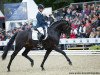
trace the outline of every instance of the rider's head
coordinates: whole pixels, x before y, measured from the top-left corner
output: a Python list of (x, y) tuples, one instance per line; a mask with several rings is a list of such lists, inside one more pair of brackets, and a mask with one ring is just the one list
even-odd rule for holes
[(43, 11), (44, 7), (44, 5), (40, 4), (38, 5), (38, 9), (41, 13)]

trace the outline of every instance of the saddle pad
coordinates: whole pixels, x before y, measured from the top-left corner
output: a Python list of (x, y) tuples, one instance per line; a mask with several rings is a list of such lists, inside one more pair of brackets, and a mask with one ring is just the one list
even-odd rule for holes
[(38, 40), (38, 36), (37, 38), (38, 34), (38, 31), (34, 30), (32, 30), (32, 39), (34, 40)]
[[(41, 27), (37, 28), (39, 30), (37, 31), (33, 29), (32, 32), (32, 39), (34, 40), (38, 40), (38, 31), (44, 35), (43, 29)], [(46, 39), (48, 35), (47, 32), (47, 27), (46, 30), (46, 35), (44, 39), (42, 40), (45, 40)]]

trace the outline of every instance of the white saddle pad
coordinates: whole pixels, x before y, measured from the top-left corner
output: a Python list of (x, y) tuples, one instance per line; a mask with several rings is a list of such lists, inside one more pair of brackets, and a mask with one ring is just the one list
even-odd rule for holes
[[(34, 40), (38, 40), (38, 31), (43, 34), (44, 36), (44, 32), (42, 28), (41, 27), (37, 28), (39, 30), (37, 31), (33, 29), (32, 32), (32, 39)], [(46, 39), (48, 35), (47, 32), (47, 27), (46, 30), (46, 35), (44, 39), (42, 40), (45, 40)]]
[(37, 38), (38, 34), (38, 31), (34, 30), (32, 30), (32, 39), (34, 40), (38, 40), (38, 36)]

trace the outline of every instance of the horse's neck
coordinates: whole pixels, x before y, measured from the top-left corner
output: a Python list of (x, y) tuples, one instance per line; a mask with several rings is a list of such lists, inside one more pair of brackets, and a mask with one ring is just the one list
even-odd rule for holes
[(58, 35), (60, 38), (61, 33), (61, 29), (60, 31), (61, 27), (61, 24), (54, 24), (54, 23), (47, 29), (50, 30), (52, 33), (52, 31)]
[(54, 36), (55, 39), (59, 39), (61, 34), (62, 33), (55, 29), (48, 29), (48, 35), (53, 38)]

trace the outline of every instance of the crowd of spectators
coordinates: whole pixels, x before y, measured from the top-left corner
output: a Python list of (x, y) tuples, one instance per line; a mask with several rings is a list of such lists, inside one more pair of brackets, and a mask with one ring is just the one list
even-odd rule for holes
[[(71, 31), (70, 38), (99, 38), (100, 36), (100, 3), (99, 5), (95, 5), (94, 3), (91, 4), (85, 3), (82, 4), (84, 5), (80, 4), (82, 5), (79, 4), (71, 5), (67, 8), (63, 8), (63, 18), (64, 18), (71, 23), (71, 28), (72, 30)], [(58, 18), (62, 15), (58, 14), (59, 17), (56, 17), (59, 19), (61, 18)]]
[(11, 30), (5, 31), (5, 29), (0, 28), (0, 41), (5, 41), (3, 40), (10, 39), (12, 37), (14, 33), (21, 31), (26, 30), (32, 27), (32, 24), (28, 24), (26, 21), (24, 24), (19, 27), (15, 27), (10, 29)]

